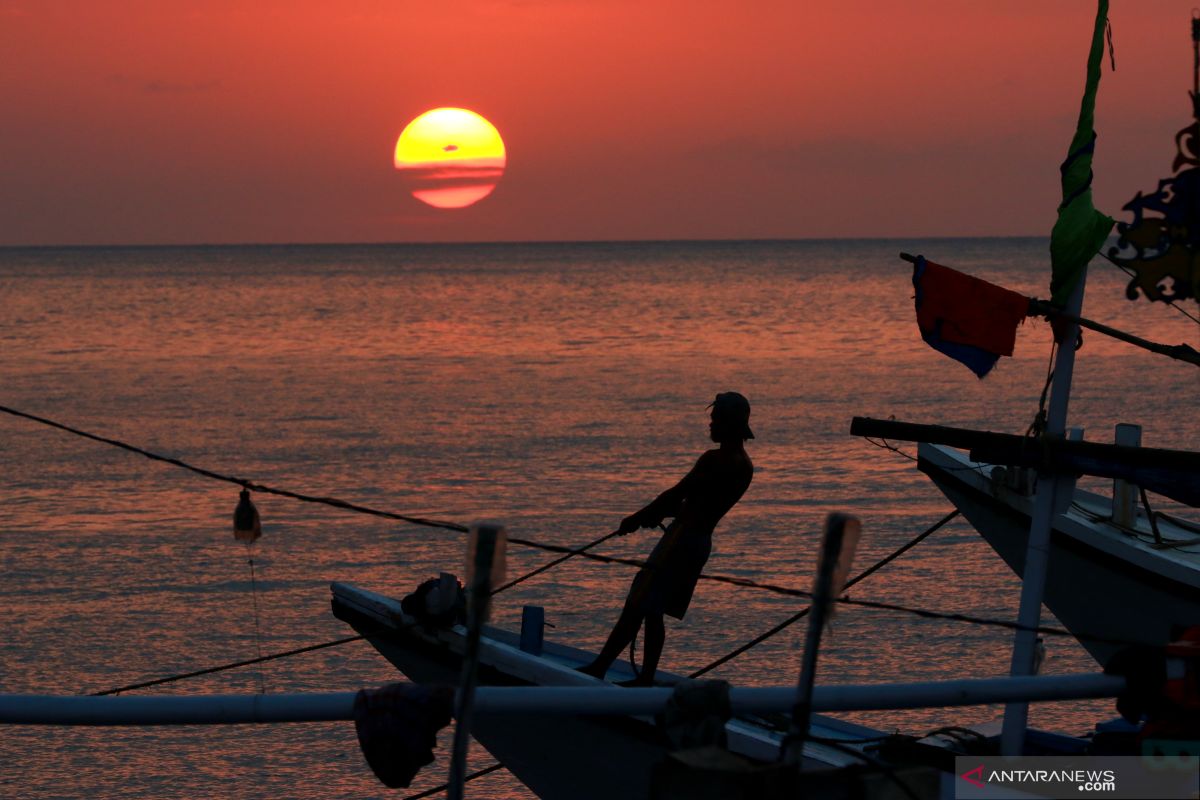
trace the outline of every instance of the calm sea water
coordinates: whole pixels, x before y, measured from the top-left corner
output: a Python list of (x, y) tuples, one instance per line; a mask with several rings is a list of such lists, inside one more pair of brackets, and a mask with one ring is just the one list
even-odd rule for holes
[[(895, 254), (914, 251), (1030, 294), (1047, 295), (1044, 240), (975, 240), (0, 250), (0, 403), (263, 483), (401, 512), (460, 521), (499, 519), (516, 535), (561, 544), (589, 542), (675, 481), (707, 446), (705, 406), (717, 391), (739, 389), (753, 402), (755, 482), (719, 529), (709, 571), (807, 588), (823, 516), (835, 509), (857, 513), (866, 529), (856, 566), (865, 568), (946, 513), (951, 506), (907, 460), (847, 435), (851, 416), (863, 415), (1023, 432), (1036, 411), (1050, 347), (1049, 326), (1032, 320), (1020, 332), (1016, 353), (984, 381), (922, 344), (915, 328), (908, 268)], [(237, 488), (0, 414), (1, 692), (82, 693), (250, 657), (257, 653), (247, 556), (229, 531)], [(7, 797), (394, 797), (365, 768), (349, 723), (182, 729), (6, 729), (0, 741), (0, 795)], [(337, 579), (398, 595), (464, 558), (459, 536), (266, 496), (257, 498), (266, 531), (255, 552), (264, 653), (321, 642), (349, 633), (329, 612), (328, 583)], [(994, 676), (1007, 671), (1009, 638), (1003, 631), (844, 607), (822, 654), (820, 680), (835, 682)], [(1070, 420), (1105, 441), (1117, 421), (1141, 422), (1146, 446), (1199, 447), (1196, 371), (1089, 334), (1078, 361)], [(1019, 588), (1010, 572), (964, 523), (956, 522), (856, 589), (854, 596), (1006, 619), (1015, 618)], [(498, 621), (512, 624), (525, 603), (544, 604), (558, 640), (595, 648), (610, 627), (630, 576), (626, 568), (575, 560), (501, 597)], [(792, 614), (796, 599), (703, 583), (686, 621), (669, 627), (665, 667), (694, 670)], [(271, 663), (262, 672), (268, 692), (347, 690), (397, 679), (388, 663), (362, 642)], [(1197, 343), (1197, 326), (1167, 307), (1123, 299), (1124, 275), (1098, 261), (1089, 280), (1085, 314), (1159, 341)], [(716, 674), (742, 684), (789, 684), (799, 671), (799, 626), (733, 661)], [(855, 715), (858, 721), (908, 732), (995, 719), (1000, 708)], [(1038, 706), (1033, 723), (1076, 734), (1114, 713), (1106, 703)], [(254, 692), (258, 672), (241, 670), (170, 685), (156, 692)], [(1091, 661), (1073, 641), (1053, 639), (1045, 672), (1092, 669)], [(503, 771), (471, 784), (470, 796), (522, 798), (529, 794)], [(654, 540), (647, 532), (612, 543), (608, 554), (644, 556)], [(512, 576), (544, 562), (548, 554), (517, 549), (509, 555)], [(444, 780), (445, 749), (412, 792)]]

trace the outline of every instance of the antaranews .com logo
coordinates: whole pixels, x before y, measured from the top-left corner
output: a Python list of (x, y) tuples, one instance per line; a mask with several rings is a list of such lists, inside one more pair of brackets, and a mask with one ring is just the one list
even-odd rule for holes
[(1066, 757), (1034, 756), (1014, 758), (996, 757), (956, 757), (955, 797), (965, 800), (969, 798), (1091, 798), (1161, 798), (1165, 800), (1197, 798), (1199, 761), (1193, 756), (1181, 756), (1169, 759), (1148, 760), (1141, 757)]
[(1116, 792), (1117, 784), (1116, 772), (1110, 769), (1102, 770), (1089, 770), (1079, 769), (1069, 770), (1019, 769), (987, 770), (982, 764), (960, 775), (963, 779), (976, 786), (982, 788), (989, 783), (1008, 785), (1077, 783), (1079, 792)]

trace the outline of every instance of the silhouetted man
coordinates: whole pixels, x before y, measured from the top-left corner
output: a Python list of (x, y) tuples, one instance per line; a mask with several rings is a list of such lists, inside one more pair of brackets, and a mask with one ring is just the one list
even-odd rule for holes
[(624, 519), (617, 530), (623, 535), (640, 528), (658, 527), (667, 516), (675, 518), (648, 558), (647, 566), (634, 577), (621, 615), (597, 659), (579, 670), (602, 680), (617, 657), (632, 642), (640, 626), (645, 629), (644, 660), (640, 676), (626, 685), (651, 686), (665, 640), (664, 614), (683, 619), (699, 577), (711, 551), (713, 530), (721, 519), (738, 501), (752, 481), (753, 466), (742, 442), (754, 438), (748, 424), (750, 406), (746, 398), (737, 392), (719, 393), (711, 406), (710, 438), (721, 446), (705, 452), (686, 476), (644, 508)]

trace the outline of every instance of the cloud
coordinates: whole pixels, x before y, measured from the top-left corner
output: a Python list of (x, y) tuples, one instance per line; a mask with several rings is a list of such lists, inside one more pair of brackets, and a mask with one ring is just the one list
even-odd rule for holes
[(186, 94), (205, 92), (220, 87), (220, 82), (215, 80), (202, 82), (186, 83), (153, 80), (142, 84), (143, 91), (150, 93), (163, 93)]
[(147, 80), (120, 73), (108, 75), (108, 82), (119, 86), (130, 87), (142, 92), (152, 94), (194, 94), (213, 90), (220, 87), (220, 81), (216, 80), (189, 82), (182, 82), (157, 79)]

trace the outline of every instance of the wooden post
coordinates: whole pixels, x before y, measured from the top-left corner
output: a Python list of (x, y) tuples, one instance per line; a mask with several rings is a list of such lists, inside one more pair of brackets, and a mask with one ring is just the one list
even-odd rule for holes
[[(827, 517), (819, 559), (807, 629), (801, 670), (790, 731), (784, 741), (781, 756), (784, 760), (799, 762), (802, 756), (803, 743), (809, 732), (817, 659), (823, 630), (832, 613), (831, 605), (836, 593), (840, 592), (850, 566), (860, 529), (858, 519), (835, 512)], [(849, 555), (843, 558), (844, 548)]]
[(494, 568), (500, 560), (497, 555), (502, 553), (506, 536), (503, 526), (486, 523), (477, 523), (471, 527), (468, 549), (470, 583), (468, 599), (468, 625), (461, 681), (455, 712), (456, 725), (454, 734), (447, 795), (450, 800), (462, 800), (465, 777), (470, 724), (475, 692), (480, 651), (481, 630), (488, 613)]

